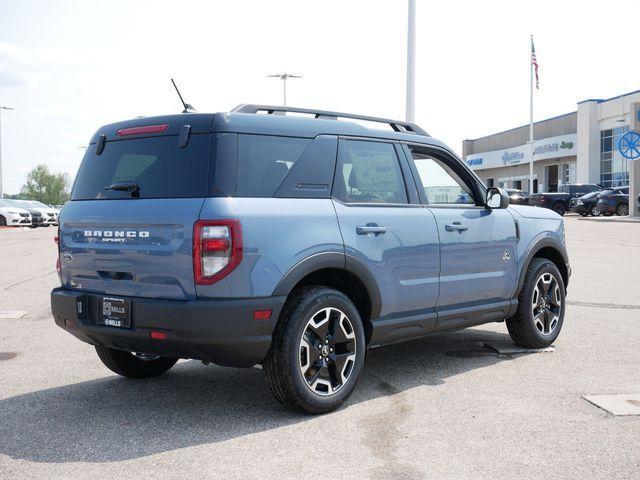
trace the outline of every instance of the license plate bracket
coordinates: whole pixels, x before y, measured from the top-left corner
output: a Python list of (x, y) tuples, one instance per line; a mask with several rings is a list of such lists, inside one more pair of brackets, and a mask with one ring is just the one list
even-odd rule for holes
[(131, 305), (129, 299), (114, 297), (103, 297), (100, 303), (100, 309), (97, 323), (102, 325), (119, 328), (131, 328)]

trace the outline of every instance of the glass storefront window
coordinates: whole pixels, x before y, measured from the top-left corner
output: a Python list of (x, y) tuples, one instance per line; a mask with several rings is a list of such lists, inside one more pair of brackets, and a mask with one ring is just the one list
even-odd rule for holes
[(605, 188), (628, 185), (629, 179), (629, 161), (623, 158), (618, 149), (618, 144), (621, 136), (629, 130), (627, 125), (610, 129), (601, 131), (600, 152), (600, 183)]

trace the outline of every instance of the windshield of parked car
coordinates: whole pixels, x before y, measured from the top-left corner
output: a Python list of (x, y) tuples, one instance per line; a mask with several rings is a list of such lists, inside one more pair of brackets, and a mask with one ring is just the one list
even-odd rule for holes
[(615, 191), (611, 189), (607, 189), (600, 192), (599, 193), (600, 196), (604, 196), (613, 194), (614, 192)]
[(598, 196), (601, 192), (597, 191), (596, 192), (592, 192), (582, 196), (581, 199), (588, 199), (586, 200), (592, 199)]
[(0, 207), (12, 207), (12, 205), (8, 202), (4, 200), (0, 200)]

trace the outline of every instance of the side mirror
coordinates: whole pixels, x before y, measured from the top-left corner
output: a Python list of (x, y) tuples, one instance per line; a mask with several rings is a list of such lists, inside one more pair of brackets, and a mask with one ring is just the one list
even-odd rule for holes
[(487, 189), (486, 202), (486, 207), (492, 209), (503, 209), (508, 207), (510, 202), (509, 196), (505, 190), (496, 187), (492, 187)]

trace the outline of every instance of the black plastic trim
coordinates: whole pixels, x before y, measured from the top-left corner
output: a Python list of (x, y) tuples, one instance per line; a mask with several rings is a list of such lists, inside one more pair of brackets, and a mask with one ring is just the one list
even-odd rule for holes
[(524, 260), (520, 269), (520, 274), (515, 292), (512, 298), (517, 299), (523, 286), (525, 275), (528, 268), (531, 262), (538, 252), (544, 248), (550, 247), (557, 251), (562, 256), (567, 273), (567, 277), (565, 281), (565, 289), (568, 287), (569, 279), (571, 273), (571, 269), (568, 256), (565, 248), (560, 241), (552, 237), (544, 237), (536, 242), (531, 248)]
[[(249, 367), (262, 361), (271, 345), (272, 333), (286, 298), (274, 296), (263, 298), (196, 300), (189, 301), (167, 300), (127, 297), (131, 303), (132, 328), (120, 328), (97, 325), (101, 295), (85, 293), (57, 287), (51, 293), (51, 307), (56, 324), (81, 340), (93, 345), (100, 345), (116, 349), (148, 353), (175, 358), (189, 358), (212, 362), (224, 366)], [(253, 320), (253, 311), (271, 309), (272, 313), (268, 320)], [(151, 330), (165, 332), (166, 340), (155, 340), (150, 337)], [(83, 306), (78, 314), (78, 302)]]
[(345, 254), (336, 252), (327, 252), (313, 255), (303, 260), (290, 269), (284, 276), (278, 284), (273, 292), (273, 296), (287, 296), (301, 280), (308, 275), (320, 270), (331, 268), (344, 270), (356, 276), (364, 284), (371, 303), (371, 319), (375, 319), (379, 317), (382, 304), (380, 291), (373, 275), (360, 261), (355, 258)]

